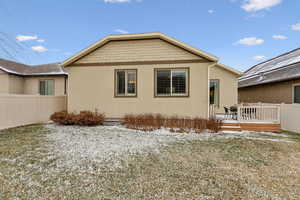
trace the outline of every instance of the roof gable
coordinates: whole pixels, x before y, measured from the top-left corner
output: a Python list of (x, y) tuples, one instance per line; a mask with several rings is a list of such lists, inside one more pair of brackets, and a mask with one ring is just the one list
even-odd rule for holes
[[(116, 35), (112, 35), (108, 36), (88, 47), (80, 52), (69, 58), (62, 63), (63, 66), (67, 66), (90, 54), (98, 48), (107, 46), (109, 46), (105, 44), (111, 43), (114, 41), (133, 41), (143, 40), (158, 39), (163, 41), (172, 46), (176, 46), (176, 47), (186, 51), (195, 56), (203, 59), (204, 58), (210, 61), (217, 62), (218, 58), (210, 54), (190, 46), (176, 40), (163, 34), (159, 33), (147, 33), (145, 34), (136, 34)], [(127, 48), (130, 49), (130, 47)]]

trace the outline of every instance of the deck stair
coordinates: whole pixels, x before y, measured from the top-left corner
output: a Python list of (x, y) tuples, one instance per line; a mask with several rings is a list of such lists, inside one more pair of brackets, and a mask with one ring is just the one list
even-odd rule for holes
[(279, 124), (268, 122), (263, 123), (261, 122), (254, 122), (250, 123), (244, 122), (241, 123), (237, 121), (235, 122), (230, 121), (228, 122), (224, 121), (221, 127), (221, 131), (247, 131), (266, 132), (281, 132), (281, 125)]
[(242, 131), (241, 127), (239, 123), (223, 123), (221, 127), (221, 131)]

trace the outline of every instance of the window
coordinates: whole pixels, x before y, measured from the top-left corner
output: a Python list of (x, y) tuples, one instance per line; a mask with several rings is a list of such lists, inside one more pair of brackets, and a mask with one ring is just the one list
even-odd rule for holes
[(155, 72), (155, 96), (188, 96), (188, 69), (156, 69)]
[(135, 97), (137, 93), (137, 70), (116, 70), (115, 77), (116, 86), (115, 91), (115, 96), (121, 97), (124, 96)]
[(213, 105), (218, 105), (219, 107), (219, 100), (220, 102), (219, 93), (219, 80), (210, 80), (210, 104)]
[(300, 85), (296, 86), (294, 86), (294, 103), (300, 103)]
[(39, 91), (40, 95), (54, 95), (54, 80), (40, 80), (39, 85)]

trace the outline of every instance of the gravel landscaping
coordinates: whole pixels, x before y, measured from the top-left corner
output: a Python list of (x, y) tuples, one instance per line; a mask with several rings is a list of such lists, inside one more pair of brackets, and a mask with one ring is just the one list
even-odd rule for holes
[(300, 195), (300, 135), (289, 133), (276, 134), (272, 133), (257, 133), (249, 132), (237, 133), (231, 132), (215, 134), (192, 134), (172, 133), (165, 129), (148, 133), (115, 126), (80, 127), (49, 124), (44, 126), (38, 125), (0, 131), (0, 199), (297, 199)]

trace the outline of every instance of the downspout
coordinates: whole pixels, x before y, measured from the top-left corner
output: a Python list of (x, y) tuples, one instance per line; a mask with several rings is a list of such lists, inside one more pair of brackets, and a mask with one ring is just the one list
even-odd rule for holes
[(213, 62), (213, 63), (208, 65), (208, 82), (207, 95), (208, 93), (207, 98), (208, 105), (207, 108), (208, 106), (207, 114), (207, 118), (211, 117), (210, 116), (210, 94), (209, 96), (210, 92), (210, 68), (216, 65), (217, 63), (218, 62)]

